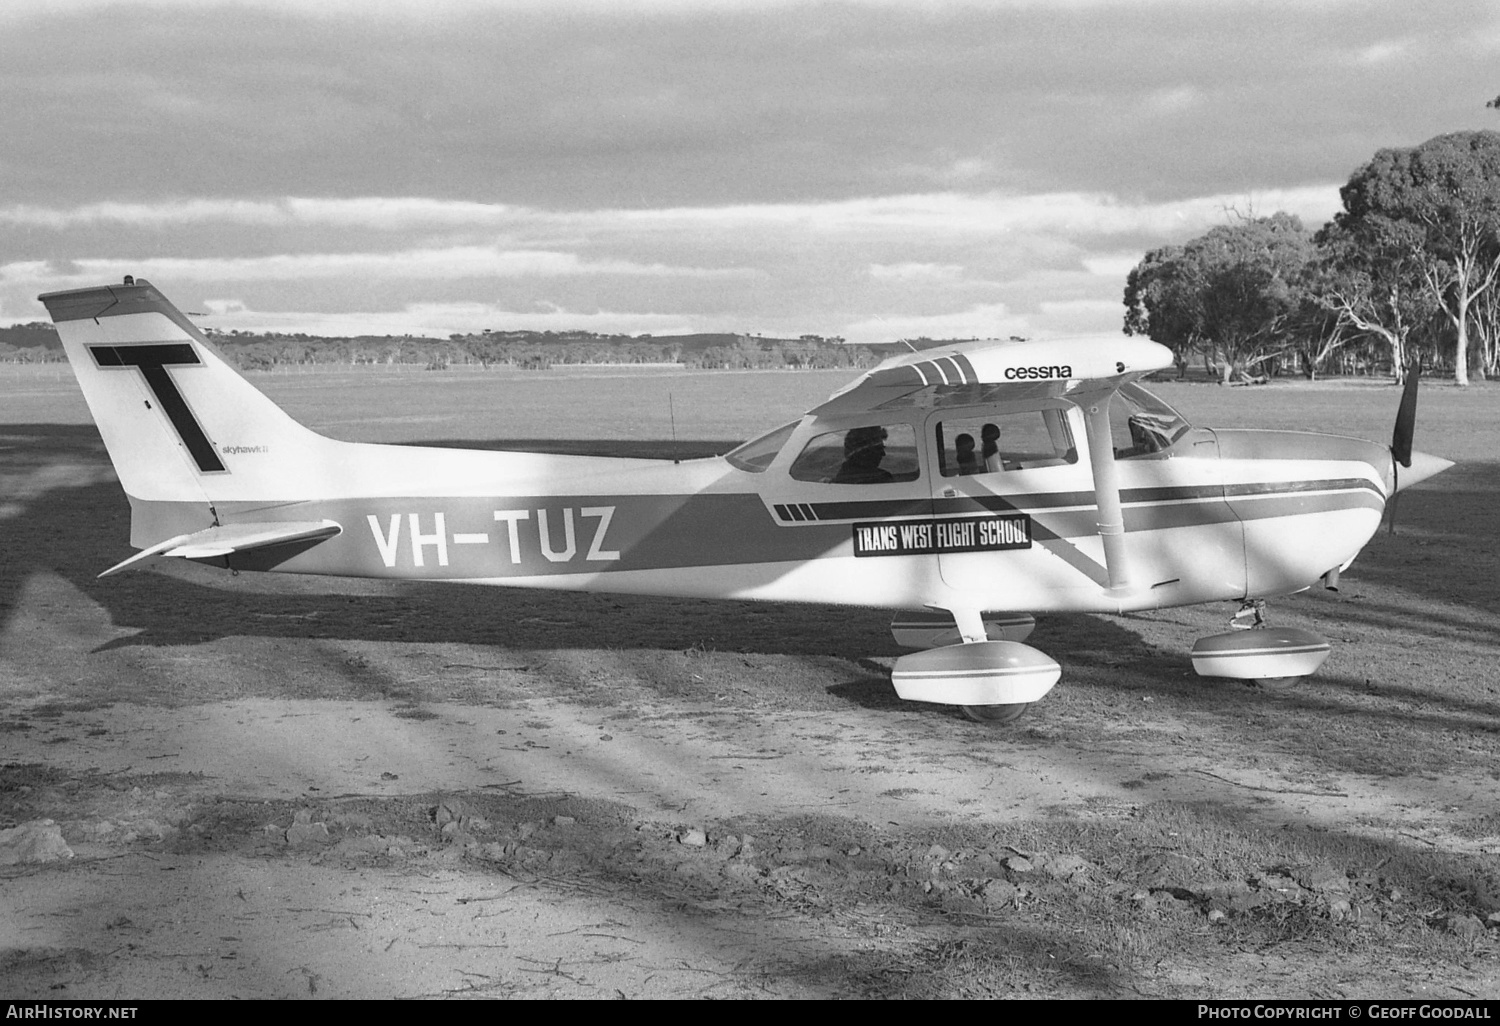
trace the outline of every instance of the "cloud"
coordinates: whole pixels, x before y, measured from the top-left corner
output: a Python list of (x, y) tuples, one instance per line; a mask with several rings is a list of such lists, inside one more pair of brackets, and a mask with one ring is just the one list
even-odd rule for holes
[(754, 276), (754, 270), (677, 267), (617, 260), (586, 260), (573, 253), (541, 251), (510, 251), (481, 246), (459, 246), (445, 248), (379, 252), (284, 254), (263, 257), (145, 258), (94, 258), (77, 260), (74, 273), (58, 276), (46, 262), (26, 261), (0, 265), (0, 284), (30, 283), (50, 288), (78, 287), (131, 274), (141, 277), (173, 281), (224, 282), (304, 281), (311, 279), (444, 279), (542, 277), (605, 275), (718, 278)]
[(962, 311), (927, 315), (896, 315), (872, 318), (848, 324), (839, 333), (851, 343), (887, 342), (903, 338), (985, 338), (1004, 337), (1027, 330), (1027, 319), (1011, 314), (1004, 304), (979, 304)]
[(1108, 193), (1068, 192), (1021, 194), (995, 192), (975, 194), (952, 192), (885, 196), (819, 203), (742, 205), (633, 211), (606, 211), (572, 216), (606, 226), (614, 223), (646, 229), (668, 227), (728, 230), (773, 227), (835, 233), (910, 230), (953, 236), (989, 235), (1010, 232), (1067, 232), (1085, 235), (1138, 234), (1187, 238), (1186, 234), (1222, 222), (1230, 209), (1264, 211), (1285, 210), (1317, 223), (1328, 218), (1339, 208), (1338, 183), (1326, 183), (1286, 189), (1271, 189), (1152, 202), (1132, 202)]
[(497, 305), (467, 302), (410, 304), (397, 311), (350, 311), (333, 313), (302, 311), (255, 311), (240, 300), (217, 300), (210, 304), (209, 315), (196, 318), (202, 326), (219, 331), (267, 331), (296, 332), (333, 337), (365, 335), (417, 335), (444, 337), (456, 333), (480, 332), (486, 329), (517, 330), (589, 330), (603, 333), (650, 334), (681, 334), (702, 330), (693, 319), (674, 314), (638, 313), (605, 311), (583, 312), (561, 308), (531, 311), (506, 309)]
[(193, 223), (211, 223), (253, 225), (286, 223), (286, 211), (278, 204), (240, 200), (192, 199), (194, 200), (147, 203), (100, 202), (62, 209), (23, 204), (0, 208), (0, 221), (20, 226), (59, 229), (107, 224), (141, 227), (165, 227)]
[(205, 299), (202, 304), (211, 315), (222, 317), (230, 317), (248, 312), (248, 307), (242, 300), (234, 299)]
[(1082, 262), (1089, 274), (1123, 280), (1141, 260), (1145, 254), (1137, 251), (1123, 251), (1125, 252), (1106, 253), (1085, 257)]
[(1410, 45), (1407, 41), (1385, 40), (1360, 49), (1354, 56), (1356, 63), (1371, 66), (1387, 64), (1400, 58), (1409, 52)]
[(412, 197), (367, 197), (344, 199), (289, 197), (276, 200), (190, 199), (149, 204), (106, 202), (63, 208), (22, 205), (0, 208), (0, 223), (56, 229), (107, 224), (144, 228), (163, 228), (188, 224), (239, 226), (328, 226), (393, 232), (430, 229), (499, 229), (545, 233), (607, 232), (630, 233), (737, 231), (748, 229), (776, 229), (844, 233), (909, 230), (968, 236), (1012, 232), (1066, 232), (1089, 235), (1140, 233), (1171, 236), (1221, 223), (1229, 209), (1265, 213), (1283, 209), (1319, 224), (1339, 209), (1338, 182), (1149, 202), (1132, 201), (1104, 192), (982, 193), (948, 192), (907, 194), (823, 202), (744, 204), (692, 207), (550, 211), (513, 205)]
[(926, 263), (902, 263), (893, 265), (871, 264), (869, 270), (870, 276), (877, 280), (916, 281), (937, 281), (952, 280), (961, 276), (963, 269), (962, 265)]
[(98, 202), (65, 209), (22, 204), (0, 208), (0, 222), (53, 229), (103, 225), (162, 228), (194, 224), (212, 224), (266, 227), (294, 225), (355, 227), (389, 231), (437, 227), (486, 227), (505, 224), (523, 213), (507, 205), (413, 197), (370, 197), (332, 198), (288, 197), (275, 200), (244, 200), (207, 198), (168, 200), (151, 203)]
[(1037, 333), (1055, 337), (1069, 335), (1106, 333), (1113, 334), (1120, 333), (1125, 310), (1119, 300), (1091, 299), (1077, 299), (1058, 302), (1045, 301), (1040, 304), (1040, 315), (1034, 320)]
[[(604, 325), (611, 330), (655, 330), (655, 317), (678, 316), (706, 330), (814, 331), (870, 341), (917, 335), (963, 337), (1111, 329), (1118, 323), (1118, 296), (1125, 276), (1149, 247), (1184, 241), (1238, 212), (1263, 214), (1286, 208), (1314, 226), (1338, 208), (1337, 186), (1330, 184), (1149, 202), (1101, 192), (939, 192), (821, 201), (656, 208), (563, 210), (417, 196), (212, 198), (0, 208), (0, 223), (25, 223), (0, 250), (0, 299), (10, 317), (29, 321), (43, 315), (35, 294), (119, 280), (125, 273), (145, 277), (200, 309), (239, 318), (256, 309), (257, 325), (312, 332), (332, 310), (347, 309), (359, 323), (376, 323), (366, 311), (406, 303), (441, 304), (380, 314), (385, 323), (407, 325), (418, 308), (437, 320), (458, 303), (503, 295), (508, 306), (557, 308), (540, 321), (548, 327)], [(203, 303), (204, 297), (245, 297), (247, 309)], [(485, 307), (497, 328), (509, 311)], [(1046, 305), (1092, 300), (1093, 306)], [(640, 328), (626, 318), (649, 317)]]
[[(403, 19), (462, 16), (478, 11), (506, 13), (559, 12), (616, 16), (623, 7), (617, 0), (9, 0), (2, 10), (16, 18), (63, 12), (92, 12), (121, 7), (150, 8), (165, 10), (198, 10), (206, 8), (255, 9), (311, 17), (353, 17)], [(1200, 0), (964, 0), (843, 0), (842, 7), (918, 11), (929, 15), (969, 9), (1058, 10), (1070, 11), (1104, 8), (1137, 8), (1145, 6), (1201, 6)], [(632, 0), (627, 11), (686, 16), (719, 13), (749, 12), (805, 6), (807, 0)], [(1267, 7), (1305, 5), (1308, 0), (1259, 0), (1249, 5)], [(1245, 6), (1244, 0), (1224, 0), (1224, 6)], [(1327, 0), (1336, 6), (1343, 0)]]
[(1191, 110), (1203, 106), (1206, 98), (1199, 89), (1189, 84), (1165, 89), (1154, 90), (1146, 97), (1145, 106), (1150, 113), (1161, 115), (1171, 115)]

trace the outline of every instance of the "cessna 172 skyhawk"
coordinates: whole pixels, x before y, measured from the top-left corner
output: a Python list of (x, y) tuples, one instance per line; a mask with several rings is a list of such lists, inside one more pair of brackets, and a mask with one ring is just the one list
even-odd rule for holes
[[(1332, 435), (1196, 428), (1136, 383), (1143, 375), (1172, 366), (1171, 353), (1154, 342), (1117, 336), (1045, 342), (974, 342), (890, 358), (800, 418), (718, 457), (679, 462), (347, 443), (324, 438), (292, 420), (237, 372), (198, 329), (147, 281), (43, 294), (130, 504), (134, 554), (104, 575), (174, 556), (233, 570), (436, 580), (538, 588), (894, 608), (896, 641), (923, 650), (896, 660), (892, 683), (905, 699), (959, 705), (979, 719), (1007, 721), (1051, 690), (1061, 667), (1023, 642), (1036, 612), (1121, 612), (1234, 599), (1257, 612), (1259, 600), (1335, 581), (1373, 534), (1393, 493), (1452, 465), (1409, 449), (1415, 390), (1404, 395), (1394, 447)], [(1312, 673), (1327, 655), (1329, 643), (1306, 630), (1232, 630), (1197, 642), (1192, 661), (1201, 674), (1244, 678), (1293, 677)]]

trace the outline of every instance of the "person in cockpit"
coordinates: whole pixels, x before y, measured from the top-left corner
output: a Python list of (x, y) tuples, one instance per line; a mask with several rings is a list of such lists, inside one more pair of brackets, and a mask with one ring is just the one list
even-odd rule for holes
[(886, 429), (881, 426), (852, 428), (846, 434), (843, 442), (844, 460), (831, 481), (838, 484), (862, 484), (891, 482), (894, 478), (890, 472), (879, 466), (886, 453), (885, 449)]

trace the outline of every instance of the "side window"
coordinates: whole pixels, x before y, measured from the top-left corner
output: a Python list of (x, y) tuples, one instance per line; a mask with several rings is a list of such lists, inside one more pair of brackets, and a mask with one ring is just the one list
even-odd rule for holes
[(942, 476), (951, 477), (1073, 464), (1079, 459), (1064, 409), (1049, 409), (980, 417), (957, 417), (945, 419), (938, 424), (936, 440)]
[(1136, 385), (1132, 384), (1123, 387), (1111, 398), (1110, 413), (1112, 443), (1116, 460), (1144, 457), (1163, 451), (1170, 447), (1190, 427), (1179, 414), (1153, 395)]
[(840, 484), (877, 484), (915, 481), (919, 476), (915, 428), (907, 424), (863, 426), (820, 434), (810, 440), (790, 467), (791, 478), (801, 481)]

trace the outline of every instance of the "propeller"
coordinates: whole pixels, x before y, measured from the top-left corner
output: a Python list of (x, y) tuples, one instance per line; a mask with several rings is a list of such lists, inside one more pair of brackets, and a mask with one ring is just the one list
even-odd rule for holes
[(1419, 357), (1408, 371), (1394, 427), (1391, 446), (1392, 460), (1392, 490), (1390, 498), (1390, 518), (1387, 533), (1394, 534), (1396, 523), (1396, 513), (1399, 490), (1399, 467), (1411, 468), (1418, 387), (1423, 365)]

